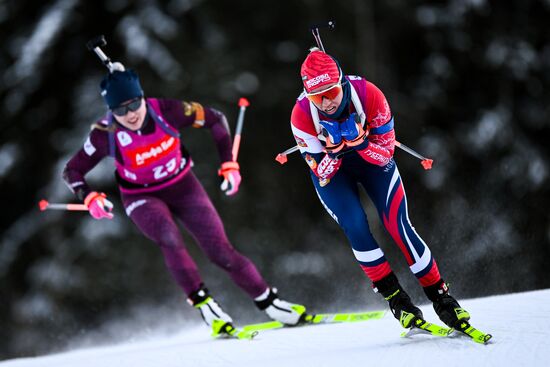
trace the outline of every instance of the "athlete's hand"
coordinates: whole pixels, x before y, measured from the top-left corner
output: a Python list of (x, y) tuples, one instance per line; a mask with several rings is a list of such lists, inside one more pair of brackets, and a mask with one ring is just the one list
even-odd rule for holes
[(360, 118), (356, 113), (352, 113), (345, 121), (341, 123), (340, 129), (342, 138), (344, 139), (347, 146), (354, 147), (358, 146), (364, 142), (368, 135), (368, 130), (363, 129)]
[(328, 153), (336, 153), (340, 151), (345, 145), (342, 139), (340, 125), (337, 121), (328, 121), (320, 120), (319, 122), (322, 127), (321, 132), (326, 139), (326, 144), (325, 148)]
[(220, 184), (220, 189), (225, 192), (226, 195), (231, 196), (238, 192), (241, 181), (240, 168), (238, 163), (233, 161), (223, 162), (218, 172), (219, 176), (223, 177), (223, 181), (221, 185)]
[(94, 218), (98, 220), (104, 218), (111, 219), (115, 216), (112, 212), (113, 207), (113, 203), (106, 199), (106, 195), (103, 193), (99, 193), (94, 191), (87, 195), (84, 201), (84, 203), (88, 208), (90, 215)]

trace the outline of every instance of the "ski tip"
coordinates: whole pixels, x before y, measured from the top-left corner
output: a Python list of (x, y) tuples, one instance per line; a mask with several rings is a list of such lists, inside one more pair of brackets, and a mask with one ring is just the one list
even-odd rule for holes
[(259, 333), (257, 330), (251, 331), (242, 330), (236, 334), (238, 339), (241, 340), (251, 340), (255, 338)]
[(220, 332), (213, 332), (211, 335), (212, 338), (217, 339), (226, 339), (247, 340), (251, 340), (255, 338), (260, 332), (256, 330), (245, 330), (234, 328), (229, 330), (224, 330)]
[(483, 344), (488, 344), (491, 339), (492, 339), (492, 335), (490, 334), (486, 334), (483, 338)]
[(451, 330), (456, 331), (455, 335), (457, 335), (469, 338), (475, 342), (481, 344), (488, 344), (492, 338), (492, 334), (485, 333), (477, 329), (470, 325), (468, 321), (463, 321), (455, 328)]
[(465, 334), (468, 336), (474, 341), (477, 343), (487, 345), (492, 338), (492, 336), (491, 334), (487, 334), (477, 331), (480, 333), (477, 335), (471, 335)]

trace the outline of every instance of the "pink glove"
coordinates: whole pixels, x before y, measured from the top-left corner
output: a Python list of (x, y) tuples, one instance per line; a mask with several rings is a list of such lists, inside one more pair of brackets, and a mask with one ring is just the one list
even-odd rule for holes
[(110, 201), (106, 199), (106, 195), (103, 193), (99, 193), (94, 191), (87, 195), (83, 203), (87, 206), (92, 217), (99, 220), (103, 218), (112, 219), (114, 215), (112, 214), (113, 205)]
[(218, 175), (223, 177), (224, 180), (220, 186), (221, 190), (225, 192), (229, 196), (236, 194), (238, 192), (241, 181), (240, 168), (238, 163), (233, 161), (223, 162), (218, 172)]

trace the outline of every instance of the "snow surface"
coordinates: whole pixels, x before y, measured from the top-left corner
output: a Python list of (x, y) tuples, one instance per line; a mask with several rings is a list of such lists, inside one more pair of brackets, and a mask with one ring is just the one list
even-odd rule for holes
[[(462, 306), (471, 312), (473, 325), (481, 330), (492, 333), (494, 339), (487, 345), (481, 345), (462, 337), (439, 338), (421, 334), (410, 338), (400, 338), (402, 329), (388, 312), (383, 319), (354, 323), (311, 326), (265, 331), (252, 340), (212, 340), (206, 327), (197, 327), (182, 331), (172, 336), (105, 347), (90, 348), (41, 357), (13, 359), (0, 362), (0, 367), (103, 367), (136, 367), (227, 366), (231, 365), (268, 367), (315, 366), (427, 366), (431, 365), (458, 366), (550, 366), (550, 289), (460, 301)], [(425, 304), (422, 309), (427, 319), (433, 321), (437, 320), (431, 306)]]

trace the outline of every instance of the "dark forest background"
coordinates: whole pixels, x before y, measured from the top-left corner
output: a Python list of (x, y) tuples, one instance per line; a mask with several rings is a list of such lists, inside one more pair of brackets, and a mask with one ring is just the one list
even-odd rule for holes
[[(182, 136), (196, 163), (194, 170), (215, 202), (233, 244), (255, 262), (263, 274), (289, 300), (305, 303), (313, 312), (386, 308), (385, 302), (370, 290), (370, 284), (357, 265), (343, 234), (320, 204), (308, 178), (308, 167), (296, 153), (283, 167), (273, 160), (276, 155), (294, 144), (288, 117), (301, 87), (298, 68), (314, 42), (308, 27), (315, 22), (335, 20), (335, 31), (321, 31), (326, 50), (340, 61), (345, 73), (361, 75), (378, 85), (387, 97), (395, 117), (398, 140), (435, 160), (432, 171), (424, 171), (417, 160), (398, 149), (395, 154), (409, 199), (410, 219), (435, 255), (442, 272), (458, 299), (549, 287), (550, 223), (549, 213), (550, 63), (550, 0), (360, 1), (233, 1), (181, 0), (159, 1), (6, 0), (0, 2), (0, 194), (0, 358), (34, 355), (80, 346), (138, 337), (163, 330), (170, 333), (200, 322), (199, 314), (185, 303), (185, 297), (166, 272), (160, 251), (137, 231), (122, 210), (113, 177), (112, 161), (106, 160), (87, 177), (93, 188), (106, 192), (115, 204), (115, 220), (94, 221), (86, 212), (38, 211), (37, 201), (70, 202), (74, 199), (60, 177), (64, 164), (84, 142), (92, 122), (106, 111), (99, 93), (99, 82), (106, 70), (84, 44), (92, 37), (104, 33), (109, 44), (103, 49), (111, 58), (137, 70), (147, 95), (197, 101), (225, 112), (234, 130), (240, 96), (252, 103), (246, 113), (240, 156), (243, 180), (239, 195), (228, 199), (219, 191), (218, 158), (209, 132), (189, 129)], [(188, 247), (197, 260), (208, 287), (238, 323), (265, 319), (249, 299), (201, 254), (187, 235)], [(427, 300), (365, 198), (371, 228), (408, 291), (420, 305)]]

